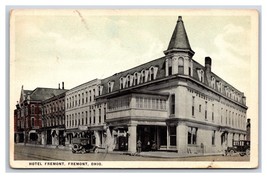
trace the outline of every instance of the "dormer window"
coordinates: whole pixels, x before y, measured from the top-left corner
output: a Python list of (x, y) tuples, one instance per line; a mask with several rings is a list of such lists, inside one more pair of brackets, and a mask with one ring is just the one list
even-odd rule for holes
[(120, 89), (123, 89), (124, 88), (123, 85), (124, 87), (123, 82), (123, 78), (121, 76), (120, 81)]
[(127, 87), (130, 87), (131, 85), (131, 78), (129, 74), (127, 77)]
[(204, 71), (202, 69), (198, 69), (197, 73), (198, 72), (199, 81), (201, 82), (204, 82)]
[(222, 90), (222, 86), (221, 82), (217, 81), (217, 87), (219, 92), (223, 91)]
[(211, 86), (214, 90), (215, 88), (215, 78), (213, 77), (211, 77)]
[(136, 73), (134, 73), (133, 85), (137, 85), (138, 83), (138, 74)]
[(110, 93), (114, 90), (113, 89), (114, 82), (109, 81), (108, 84), (108, 93)]
[(142, 70), (141, 75), (141, 82), (144, 83), (145, 81), (145, 72), (146, 71)]
[(99, 95), (98, 96), (102, 95), (103, 87), (104, 86), (100, 85), (98, 87), (98, 93)]
[(154, 68), (153, 65), (150, 69), (150, 74), (149, 78), (150, 80), (154, 80)]

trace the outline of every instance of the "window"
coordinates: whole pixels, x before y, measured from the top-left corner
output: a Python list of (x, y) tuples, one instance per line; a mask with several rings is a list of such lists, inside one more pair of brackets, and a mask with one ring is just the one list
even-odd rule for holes
[(197, 70), (199, 79), (200, 82), (204, 82), (204, 71), (201, 69), (199, 69)]
[(77, 125), (80, 125), (80, 119), (81, 121), (80, 117), (80, 113), (78, 113), (78, 122), (79, 124)]
[(197, 142), (197, 128), (192, 127), (188, 127), (188, 144), (193, 144), (194, 146)]
[(92, 100), (91, 95), (91, 89), (89, 92), (89, 102), (93, 101)]
[(191, 67), (188, 68), (189, 74), (190, 77), (191, 75)]
[(131, 85), (130, 86), (131, 82), (130, 77), (129, 75), (127, 78), (127, 87), (130, 87)]
[(170, 114), (175, 114), (175, 96), (173, 93), (171, 96), (171, 110)]
[(86, 110), (85, 115), (85, 125), (89, 124), (88, 123), (88, 112)]
[(212, 104), (212, 108), (211, 119), (213, 123), (214, 121), (214, 104)]
[(112, 91), (112, 83), (110, 82), (108, 82), (108, 93), (111, 93)]
[(31, 107), (31, 114), (35, 114), (35, 106), (33, 104)]
[(85, 124), (84, 119), (84, 113), (82, 111), (82, 125), (84, 125)]
[(142, 74), (142, 83), (145, 83), (145, 71), (143, 69)]
[(227, 124), (227, 115), (228, 113), (226, 109), (226, 114), (225, 117), (226, 115), (225, 121), (226, 126)]
[(93, 123), (94, 125), (96, 121), (95, 118), (95, 110), (93, 110)]
[(205, 71), (201, 70), (201, 74), (200, 81), (203, 82), (204, 82), (204, 72)]
[(85, 103), (88, 103), (88, 92), (86, 90), (86, 95), (85, 96), (86, 98)]
[(136, 72), (134, 75), (134, 85), (137, 85), (138, 83), (138, 76)]
[(106, 108), (104, 108), (104, 123), (106, 120)]
[(80, 99), (80, 94), (78, 94), (78, 105), (80, 105), (81, 104)]
[(154, 80), (154, 68), (152, 66), (150, 69), (150, 80)]
[(223, 121), (223, 114), (222, 116), (223, 112), (223, 108), (221, 108), (221, 125)]
[(82, 93), (82, 106), (84, 103), (84, 93)]
[(207, 119), (207, 101), (205, 101), (205, 119)]
[[(216, 82), (214, 77), (211, 77), (211, 86), (214, 90), (216, 88), (215, 85), (216, 87), (215, 82)], [(218, 88), (218, 85), (217, 86)]]
[(31, 127), (34, 127), (34, 118), (31, 118)]
[(212, 131), (212, 145), (215, 145), (215, 135), (216, 131), (214, 131), (216, 130)]
[(123, 89), (123, 78), (120, 78), (120, 89)]
[(168, 71), (168, 75), (172, 75), (172, 66), (169, 66)]
[(74, 107), (74, 96), (72, 96), (72, 107)]
[(170, 143), (171, 146), (176, 146), (176, 127), (174, 126), (170, 126), (169, 129)]
[(194, 110), (195, 108), (194, 109), (195, 102), (195, 98), (196, 97), (192, 96), (192, 114), (193, 118), (195, 114), (194, 115), (195, 111)]
[(199, 112), (201, 112), (201, 105), (199, 105)]
[(178, 62), (178, 74), (184, 74), (184, 59), (181, 57), (179, 57)]
[(91, 109), (89, 112), (89, 124), (91, 125), (92, 124), (91, 113)]
[(94, 88), (93, 90), (92, 97), (93, 95), (92, 99), (94, 102), (95, 98), (95, 93), (96, 95), (95, 90)]
[(101, 123), (101, 108), (99, 108), (99, 123)]

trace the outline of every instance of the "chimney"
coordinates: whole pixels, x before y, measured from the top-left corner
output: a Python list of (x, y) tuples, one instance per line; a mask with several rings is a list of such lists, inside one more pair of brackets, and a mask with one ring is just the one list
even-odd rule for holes
[(58, 89), (60, 89), (60, 82), (58, 85)]
[(64, 89), (64, 82), (62, 82), (62, 89)]
[(211, 72), (212, 59), (209, 57), (205, 57), (205, 65), (206, 71)]

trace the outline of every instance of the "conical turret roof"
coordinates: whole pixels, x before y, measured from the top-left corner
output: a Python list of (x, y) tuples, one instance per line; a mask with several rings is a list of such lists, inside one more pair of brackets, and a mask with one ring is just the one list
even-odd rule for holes
[(186, 31), (184, 25), (182, 18), (182, 16), (180, 16), (179, 15), (178, 20), (173, 33), (167, 49), (165, 52), (165, 54), (173, 50), (177, 51), (177, 50), (181, 49), (182, 50), (188, 50), (193, 52), (194, 53), (191, 48)]

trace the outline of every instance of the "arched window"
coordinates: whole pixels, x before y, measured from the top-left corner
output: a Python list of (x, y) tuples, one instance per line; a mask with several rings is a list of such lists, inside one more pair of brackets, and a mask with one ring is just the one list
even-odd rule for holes
[(141, 76), (142, 74), (142, 80), (141, 80), (143, 84), (145, 81), (145, 70), (142, 70)]
[(138, 76), (136, 72), (134, 75), (134, 85), (137, 85), (138, 83)]
[(178, 74), (184, 74), (184, 59), (181, 57), (179, 57), (178, 60)]
[(131, 83), (131, 79), (129, 74), (127, 77), (127, 87), (128, 87), (132, 86), (130, 85)]

